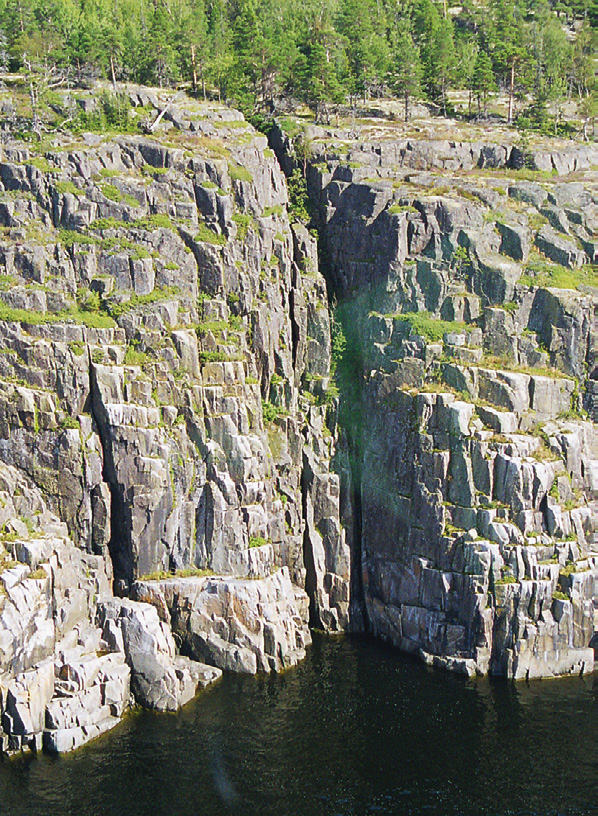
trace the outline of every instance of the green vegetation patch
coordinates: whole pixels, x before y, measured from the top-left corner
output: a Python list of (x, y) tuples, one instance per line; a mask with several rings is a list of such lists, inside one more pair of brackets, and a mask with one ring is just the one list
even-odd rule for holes
[(98, 243), (98, 239), (92, 236), (72, 230), (60, 229), (58, 234), (59, 240), (65, 247), (69, 248), (76, 245), (94, 245)]
[(169, 172), (169, 168), (161, 167), (155, 167), (146, 163), (142, 168), (142, 172), (147, 175), (164, 175)]
[(276, 215), (281, 217), (283, 213), (283, 209), (282, 205), (276, 205), (266, 208), (263, 212), (262, 217), (270, 217)]
[(244, 167), (233, 162), (228, 162), (228, 169), (231, 179), (238, 181), (249, 182), (253, 182), (253, 177), (251, 173)]
[(142, 581), (158, 581), (171, 579), (177, 577), (181, 578), (194, 577), (209, 577), (215, 574), (212, 569), (203, 569), (195, 567), (189, 567), (174, 571), (158, 570), (142, 576), (137, 580)]
[(47, 579), (48, 575), (46, 571), (41, 567), (39, 567), (28, 575), (27, 578), (33, 580), (38, 580)]
[[(112, 217), (94, 219), (91, 225), (91, 229), (95, 230), (104, 231), (114, 229), (141, 229), (147, 231), (152, 231), (159, 228), (174, 230), (175, 227), (168, 215), (161, 213), (149, 215), (129, 222), (120, 220)], [(135, 205), (139, 206), (137, 200)]]
[(221, 352), (213, 352), (201, 351), (199, 354), (199, 359), (201, 363), (226, 362), (236, 362), (240, 361), (244, 358), (239, 355), (232, 355)]
[(250, 228), (253, 229), (255, 225), (253, 218), (251, 215), (240, 213), (233, 213), (232, 219), (237, 226), (237, 238), (242, 241), (245, 239)]
[(149, 361), (149, 357), (146, 353), (139, 351), (133, 343), (127, 347), (124, 359), (124, 364), (130, 366), (143, 366)]
[(553, 600), (570, 601), (569, 596), (565, 593), (559, 590), (555, 590), (552, 595), (553, 599)]
[(396, 215), (403, 213), (417, 213), (418, 211), (416, 208), (410, 205), (393, 204), (388, 209), (389, 214)]
[(100, 176), (104, 178), (112, 178), (117, 177), (122, 174), (120, 170), (114, 170), (106, 168), (100, 168)]
[(5, 291), (11, 288), (16, 284), (16, 280), (12, 275), (6, 274), (2, 274), (0, 277), (0, 291)]
[(499, 578), (495, 581), (495, 585), (500, 585), (513, 584), (518, 583), (516, 579), (513, 575), (509, 574), (504, 574)]
[(261, 536), (251, 536), (249, 540), (249, 548), (256, 548), (264, 546), (271, 543), (269, 540)]
[(118, 188), (111, 184), (105, 184), (100, 187), (100, 189), (103, 195), (110, 200), (118, 203), (122, 201), (123, 195)]
[(446, 333), (453, 332), (471, 332), (475, 327), (459, 321), (449, 321), (436, 318), (432, 316), (427, 312), (415, 312), (392, 316), (396, 320), (410, 324), (412, 333), (423, 336), (433, 342), (440, 342)]
[(283, 407), (277, 406), (265, 400), (262, 400), (262, 414), (265, 423), (270, 423), (275, 421), (278, 417), (287, 415), (287, 411)]
[(56, 168), (52, 165), (43, 157), (34, 157), (24, 162), (26, 164), (34, 167), (42, 172), (46, 173), (55, 172)]
[(198, 224), (197, 233), (195, 237), (200, 242), (223, 246), (225, 245), (227, 241), (226, 236), (218, 233), (209, 228), (205, 222), (201, 221)]
[(72, 322), (83, 325), (89, 328), (115, 328), (115, 322), (109, 315), (81, 310), (77, 308), (57, 313), (47, 313), (35, 312), (8, 307), (4, 304), (0, 304), (0, 321), (13, 322), (34, 325), (42, 325), (61, 322)]
[(196, 332), (198, 336), (202, 336), (209, 332), (214, 333), (220, 333), (229, 329), (229, 322), (222, 320), (221, 321), (215, 320), (210, 321), (205, 321), (199, 324), (196, 328)]
[(550, 263), (537, 256), (531, 256), (519, 281), (522, 285), (550, 288), (577, 290), (582, 286), (598, 287), (598, 268), (593, 264), (573, 269)]
[(177, 287), (163, 287), (157, 288), (148, 294), (142, 295), (132, 294), (129, 299), (120, 303), (114, 303), (109, 305), (109, 313), (115, 318), (120, 316), (134, 309), (157, 302), (169, 299), (176, 296), (179, 291)]
[(71, 181), (60, 181), (55, 184), (56, 191), (60, 194), (64, 194), (68, 193), (72, 194), (76, 196), (81, 196), (85, 193), (80, 189)]

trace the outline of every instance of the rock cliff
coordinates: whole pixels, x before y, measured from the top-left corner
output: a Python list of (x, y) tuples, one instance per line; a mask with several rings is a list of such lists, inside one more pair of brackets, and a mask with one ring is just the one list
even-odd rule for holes
[[(285, 177), (266, 141), (231, 110), (190, 102), (169, 112), (170, 128), (153, 139), (136, 136), (61, 138), (42, 157), (18, 142), (4, 147), (0, 169), (1, 262), (0, 459), (5, 478), (23, 481), (22, 499), (5, 508), (0, 624), (7, 640), (0, 669), (3, 745), (12, 749), (44, 740), (54, 750), (70, 749), (111, 724), (129, 702), (129, 685), (137, 703), (164, 710), (176, 708), (223, 668), (249, 672), (293, 666), (310, 640), (308, 621), (339, 632), (348, 626), (349, 549), (340, 522), (339, 477), (330, 469), (336, 442), (326, 423), (327, 410), (319, 384), (330, 375), (330, 322), (325, 282), (319, 272), (315, 239), (300, 225), (289, 225)], [(44, 681), (34, 718), (25, 722), (12, 690)], [(169, 595), (169, 576), (182, 583), (167, 615), (156, 599)], [(36, 538), (49, 530), (46, 516), (60, 526), (60, 544)], [(73, 568), (59, 580), (53, 575), (53, 557), (62, 565), (63, 554)], [(121, 680), (117, 702), (104, 702), (113, 675)], [(71, 615), (58, 592), (73, 598), (77, 611)], [(80, 660), (94, 667), (83, 677), (74, 665)], [(76, 674), (78, 685), (61, 686)], [(101, 577), (90, 581), (91, 564)], [(176, 655), (181, 648), (195, 660)]]
[[(529, 154), (542, 183), (510, 172), (523, 159), (513, 146), (356, 138), (337, 132), (315, 134), (306, 175), (321, 241), (289, 216), (285, 170), (293, 169), (293, 144), (277, 130), (270, 146), (234, 110), (185, 99), (164, 114), (167, 127), (154, 136), (59, 136), (43, 154), (16, 140), (3, 146), (0, 164), (0, 748), (70, 750), (112, 726), (131, 703), (172, 711), (224, 671), (277, 671), (297, 663), (310, 641), (309, 625), (331, 631), (368, 630), (438, 665), (469, 673), (535, 677), (592, 670), (598, 439), (581, 403), (593, 411), (596, 282), (587, 271), (595, 255), (593, 202), (588, 177), (594, 154), (584, 148)], [(164, 108), (159, 96), (141, 89), (131, 93), (133, 104)]]
[[(515, 678), (534, 678), (592, 670), (596, 565), (598, 446), (592, 397), (595, 382), (598, 293), (595, 265), (596, 210), (591, 181), (597, 155), (590, 147), (554, 145), (523, 153), (516, 145), (398, 139), (391, 133), (377, 132), (374, 142), (343, 132), (315, 133), (307, 179), (312, 199), (317, 205), (323, 257), (346, 343), (341, 364), (341, 423), (351, 451), (353, 496), (360, 507), (352, 514), (353, 540), (360, 555), (366, 628), (431, 663), (471, 675), (489, 672)], [(292, 145), (279, 130), (274, 143), (292, 160)]]

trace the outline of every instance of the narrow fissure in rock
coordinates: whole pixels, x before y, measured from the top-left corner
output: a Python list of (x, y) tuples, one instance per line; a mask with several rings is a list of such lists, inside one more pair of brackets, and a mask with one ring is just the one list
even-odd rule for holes
[(134, 576), (134, 568), (131, 547), (131, 513), (123, 494), (123, 488), (117, 481), (113, 448), (108, 420), (97, 381), (97, 376), (94, 364), (90, 361), (90, 395), (89, 404), (91, 415), (97, 429), (103, 451), (103, 478), (110, 492), (110, 535), (108, 543), (108, 550), (113, 570), (115, 595), (126, 595)]

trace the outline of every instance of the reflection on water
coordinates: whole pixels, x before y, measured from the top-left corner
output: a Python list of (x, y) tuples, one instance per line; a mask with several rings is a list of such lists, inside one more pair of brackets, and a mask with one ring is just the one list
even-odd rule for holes
[(367, 814), (489, 815), (587, 816), (598, 811), (594, 772), (597, 726), (594, 677), (518, 684), (495, 680), (470, 681), (424, 667), (384, 647), (364, 640), (316, 638), (305, 663), (281, 676), (253, 678), (230, 675), (176, 715), (136, 714), (108, 735), (71, 756), (26, 758), (0, 764), (0, 816), (108, 816), (203, 816), (225, 814), (268, 816), (360, 816)]

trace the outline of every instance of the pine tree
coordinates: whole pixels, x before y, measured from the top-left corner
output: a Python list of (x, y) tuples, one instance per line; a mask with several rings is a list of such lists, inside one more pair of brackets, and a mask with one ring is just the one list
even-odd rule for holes
[(503, 76), (504, 85), (509, 89), (508, 118), (509, 123), (513, 121), (514, 102), (517, 79), (523, 80), (525, 76), (525, 70), (530, 64), (530, 56), (528, 39), (524, 21), (511, 0), (491, 0), (492, 18), (489, 46), (496, 71)]
[(193, 93), (197, 93), (201, 84), (202, 96), (206, 99), (206, 67), (208, 56), (208, 44), (207, 17), (203, 0), (190, 0), (185, 4), (180, 4), (173, 17), (173, 42), (179, 56), (182, 73), (186, 79), (191, 81)]
[(217, 88), (219, 100), (226, 97), (227, 85), (233, 64), (232, 35), (227, 14), (226, 0), (212, 0), (210, 7), (208, 35), (209, 49), (208, 71)]
[(388, 45), (384, 36), (385, 23), (383, 13), (378, 13), (372, 0), (341, 0), (336, 25), (337, 29), (346, 39), (346, 52), (349, 70), (349, 88), (351, 92), (362, 94), (365, 102), (368, 96), (376, 87), (380, 87), (387, 69), (388, 59)]
[(472, 78), (472, 89), (476, 92), (476, 96), (478, 105), (478, 112), (481, 112), (481, 103), (483, 100), (483, 111), (485, 116), (487, 112), (487, 102), (489, 94), (495, 87), (495, 83), (491, 60), (487, 53), (483, 50), (479, 50), (477, 55)]
[(299, 81), (298, 88), (307, 104), (314, 109), (316, 122), (329, 122), (330, 105), (341, 102), (344, 97), (344, 89), (341, 79), (344, 54), (340, 38), (326, 14), (314, 17), (299, 45), (300, 55), (296, 64), (296, 71)]
[(432, 85), (436, 96), (440, 98), (445, 116), (446, 116), (447, 89), (453, 84), (456, 63), (456, 56), (453, 35), (453, 25), (450, 18), (440, 20), (433, 32), (431, 45), (432, 67), (434, 77)]
[(414, 42), (411, 34), (405, 23), (397, 34), (393, 56), (393, 65), (390, 77), (392, 89), (404, 98), (404, 114), (405, 122), (409, 121), (409, 99), (421, 93), (421, 84), (422, 68), (418, 49)]

